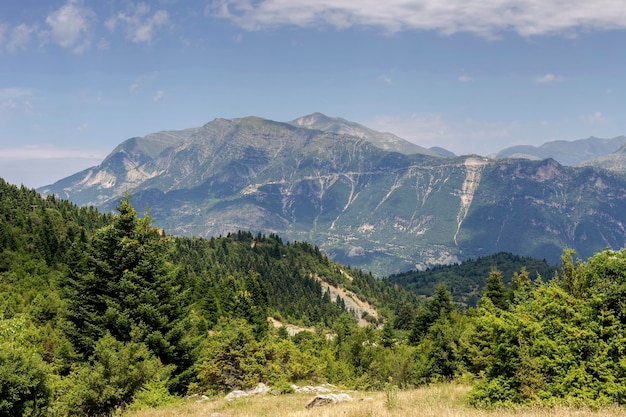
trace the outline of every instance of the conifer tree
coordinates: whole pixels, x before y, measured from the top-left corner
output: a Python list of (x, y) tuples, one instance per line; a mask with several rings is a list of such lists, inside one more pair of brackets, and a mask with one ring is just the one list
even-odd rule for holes
[(166, 262), (166, 240), (151, 224), (151, 220), (147, 215), (139, 219), (127, 196), (117, 207), (119, 214), (111, 225), (105, 227), (96, 232), (87, 251), (87, 272), (74, 277), (70, 285), (69, 319), (72, 324), (69, 333), (79, 351), (87, 356), (92, 353), (96, 342), (108, 332), (119, 341), (134, 341), (143, 342), (165, 363), (175, 363), (181, 352), (177, 352), (177, 344), (182, 336), (177, 327), (184, 314), (185, 296), (180, 284), (182, 280), (176, 269)]
[(492, 268), (488, 277), (486, 285), (484, 289), (482, 299), (488, 299), (492, 302), (494, 306), (503, 310), (508, 308), (508, 304), (507, 299), (506, 290), (502, 280), (502, 274), (497, 268)]

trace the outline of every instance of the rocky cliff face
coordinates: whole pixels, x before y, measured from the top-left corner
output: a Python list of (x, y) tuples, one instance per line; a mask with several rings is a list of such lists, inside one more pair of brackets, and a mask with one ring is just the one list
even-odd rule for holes
[(380, 138), (359, 125), (337, 126), (345, 121), (311, 116), (289, 124), (274, 122), (253, 117), (230, 120), (218, 119), (200, 128), (177, 132), (163, 132), (123, 142), (102, 164), (39, 190), (45, 193), (53, 193), (81, 204), (91, 204), (110, 210), (125, 192), (130, 192), (136, 208), (149, 207), (150, 215), (170, 234), (213, 236), (239, 230), (278, 234), (290, 240), (308, 241), (317, 245), (341, 263), (362, 267), (380, 275), (504, 251), (543, 258), (555, 263), (565, 247), (575, 248), (581, 258), (605, 247), (618, 248), (624, 246), (626, 238), (626, 178), (593, 168), (567, 168), (554, 161), (494, 160), (474, 156), (447, 158), (406, 151), (411, 147), (397, 137), (380, 144)]

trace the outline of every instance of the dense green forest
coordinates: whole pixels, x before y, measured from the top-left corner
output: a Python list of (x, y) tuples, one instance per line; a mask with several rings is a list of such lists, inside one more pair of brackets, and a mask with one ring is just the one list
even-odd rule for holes
[[(406, 291), (396, 278), (377, 280), (368, 273), (334, 264), (317, 248), (303, 242), (283, 242), (279, 236), (241, 232), (209, 239), (173, 237), (154, 227), (148, 214), (139, 217), (127, 198), (121, 200), (115, 214), (104, 214), (0, 181), (0, 415), (19, 416), (109, 415), (123, 408), (155, 407), (192, 394), (216, 395), (266, 382), (277, 392), (290, 392), (292, 383), (331, 383), (354, 389), (408, 388), (437, 381), (460, 379), (474, 384), (468, 401), (477, 406), (508, 404), (580, 404), (597, 406), (626, 403), (626, 304), (626, 252), (602, 251), (583, 263), (566, 250), (559, 270), (537, 276), (536, 262), (519, 257), (511, 270), (490, 260), (480, 265), (476, 306), (452, 295), (445, 285), (454, 286), (454, 280), (442, 280), (427, 293), (414, 286)], [(269, 324), (269, 316), (277, 323), (295, 324), (307, 329), (294, 334)], [(373, 306), (377, 314), (359, 313), (350, 307), (355, 299)], [(471, 267), (461, 274), (476, 277)]]
[(547, 280), (551, 279), (558, 270), (557, 266), (550, 265), (544, 260), (527, 257), (503, 252), (468, 260), (457, 264), (436, 266), (422, 271), (410, 271), (391, 275), (388, 279), (391, 283), (400, 285), (420, 296), (429, 297), (434, 294), (439, 284), (444, 284), (452, 296), (456, 304), (461, 307), (475, 307), (481, 296), (481, 290), (484, 286), (491, 270), (495, 268), (501, 272), (505, 284), (509, 285), (514, 275), (524, 269), (529, 273), (531, 278)]

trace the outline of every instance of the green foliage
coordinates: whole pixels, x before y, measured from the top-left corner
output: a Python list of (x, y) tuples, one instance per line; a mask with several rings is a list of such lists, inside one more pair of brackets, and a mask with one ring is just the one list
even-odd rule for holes
[(20, 347), (16, 344), (3, 342), (0, 346), (0, 415), (9, 417), (30, 416), (45, 416), (47, 406), (51, 399), (50, 371), (39, 355), (31, 349)]
[[(481, 406), (508, 404), (568, 404), (597, 406), (626, 400), (626, 251), (601, 251), (582, 263), (566, 250), (558, 275), (547, 284), (529, 277), (539, 269), (506, 254), (495, 257), (519, 268), (512, 272), (496, 262), (472, 262), (457, 269), (471, 275), (483, 270), (483, 285), (470, 288), (470, 298), (483, 295), (477, 307), (459, 313), (455, 300), (469, 300), (457, 292), (464, 284), (452, 286), (452, 294), (441, 284), (421, 301), (394, 283), (394, 279), (376, 280), (371, 274), (332, 263), (318, 248), (305, 243), (284, 243), (279, 236), (241, 232), (211, 239), (171, 238), (153, 227), (148, 216), (139, 219), (127, 199), (121, 200), (116, 217), (93, 211), (0, 183), (0, 389), (0, 415), (109, 415), (124, 407), (138, 408), (159, 406), (177, 400), (173, 393), (217, 393), (265, 382), (281, 392), (288, 392), (292, 383), (327, 382), (350, 388), (387, 390), (391, 409), (394, 390), (471, 374), (476, 381), (469, 402)], [(346, 298), (331, 296), (323, 282), (346, 289), (378, 308), (380, 317), (366, 316), (370, 324), (360, 328)], [(303, 331), (291, 337), (284, 327), (270, 332), (267, 319), (270, 314), (286, 323), (315, 326), (315, 332)], [(424, 283), (427, 287), (438, 282), (441, 277)]]
[(411, 332), (409, 336), (409, 342), (415, 345), (419, 343), (432, 325), (440, 319), (448, 319), (454, 309), (451, 296), (443, 284), (437, 287), (436, 293), (429, 302), (427, 306), (422, 306), (418, 309), (417, 316), (412, 323)]
[(385, 401), (385, 405), (388, 410), (391, 410), (397, 407), (398, 401), (398, 386), (389, 381), (384, 384)]
[(623, 357), (626, 340), (626, 328), (621, 319), (623, 312), (620, 286), (624, 279), (625, 252), (603, 251), (590, 258), (587, 263), (564, 263), (560, 279), (531, 288), (522, 285), (524, 297), (517, 297), (509, 312), (499, 309), (487, 302), (478, 312), (471, 342), (465, 346), (474, 346), (474, 358), (473, 369), (483, 375), (470, 393), (470, 403), (477, 405), (491, 405), (505, 403), (531, 404), (536, 403), (599, 406), (615, 403), (626, 404), (626, 362)]
[(135, 393), (132, 403), (128, 407), (129, 410), (137, 410), (160, 407), (172, 404), (178, 402), (179, 398), (170, 394), (165, 380), (155, 379), (147, 382)]
[(184, 354), (178, 346), (182, 337), (179, 325), (185, 314), (186, 294), (184, 287), (184, 276), (179, 275), (178, 270), (166, 261), (167, 241), (151, 224), (149, 216), (139, 219), (127, 199), (123, 199), (118, 207), (119, 214), (112, 224), (96, 232), (88, 247), (87, 270), (73, 279), (67, 289), (71, 297), (68, 307), (68, 317), (72, 325), (68, 332), (81, 353), (88, 355), (92, 353), (96, 342), (108, 332), (118, 341), (139, 341), (144, 343), (165, 363), (173, 363), (184, 368), (191, 365), (185, 361)]
[(247, 323), (241, 319), (230, 322), (220, 322), (214, 333), (208, 337), (200, 355), (200, 360), (196, 366), (197, 378), (197, 384), (193, 389), (208, 393), (214, 393), (227, 391), (235, 389), (246, 389), (252, 387), (265, 378), (265, 370), (266, 360), (263, 343), (255, 339), (253, 328)]
[(170, 374), (171, 368), (163, 366), (158, 358), (153, 355), (145, 344), (134, 342), (122, 342), (115, 339), (109, 334), (107, 334), (96, 343), (93, 355), (88, 363), (79, 364), (68, 377), (63, 380), (62, 393), (57, 409), (61, 415), (109, 415), (115, 410), (132, 402), (135, 395), (139, 394), (138, 402), (150, 397), (145, 391), (153, 391), (166, 381)]
[(508, 309), (508, 301), (505, 287), (502, 281), (502, 273), (494, 267), (490, 272), (485, 286), (483, 290), (482, 300), (489, 299), (494, 306), (501, 309)]
[(390, 282), (401, 286), (423, 297), (430, 297), (435, 294), (438, 285), (443, 284), (450, 290), (455, 302), (464, 307), (475, 307), (489, 278), (491, 271), (495, 269), (501, 272), (502, 281), (506, 285), (510, 284), (513, 275), (523, 269), (534, 279), (542, 277), (551, 278), (558, 269), (554, 266), (548, 265), (546, 261), (511, 254), (502, 252), (497, 254), (471, 259), (455, 265), (436, 266), (423, 271), (413, 271), (389, 276)]

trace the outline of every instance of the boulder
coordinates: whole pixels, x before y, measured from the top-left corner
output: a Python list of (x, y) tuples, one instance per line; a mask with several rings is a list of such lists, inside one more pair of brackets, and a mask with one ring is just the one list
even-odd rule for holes
[(246, 390), (247, 391), (239, 390), (234, 390), (225, 396), (225, 399), (230, 401), (234, 399), (252, 395), (265, 394), (270, 391), (270, 387), (263, 383), (259, 383), (254, 389)]
[(311, 400), (306, 404), (306, 408), (311, 408), (313, 407), (329, 405), (348, 401), (352, 401), (352, 397), (347, 394), (342, 393), (338, 394), (319, 394)]
[(249, 395), (246, 391), (240, 390), (234, 390), (225, 396), (225, 399), (230, 401), (231, 400), (238, 398), (244, 397)]

